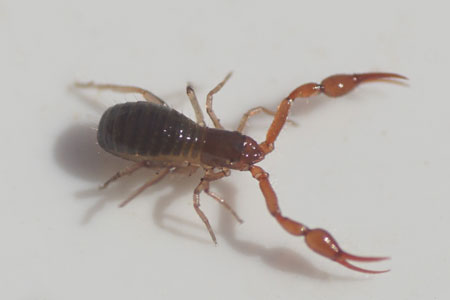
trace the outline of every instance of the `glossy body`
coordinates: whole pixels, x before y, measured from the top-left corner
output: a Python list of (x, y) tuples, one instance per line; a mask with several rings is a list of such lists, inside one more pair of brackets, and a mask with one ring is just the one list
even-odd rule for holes
[(246, 159), (241, 157), (249, 153), (243, 151), (249, 144), (258, 145), (252, 139), (238, 132), (205, 127), (201, 126), (177, 111), (166, 106), (141, 101), (118, 104), (106, 110), (101, 119), (98, 128), (97, 137), (99, 145), (106, 151), (129, 160), (138, 162), (143, 161), (151, 161), (155, 165), (177, 167), (193, 166), (210, 168), (219, 167), (228, 167), (232, 169), (244, 169), (262, 158), (256, 155), (256, 159)]

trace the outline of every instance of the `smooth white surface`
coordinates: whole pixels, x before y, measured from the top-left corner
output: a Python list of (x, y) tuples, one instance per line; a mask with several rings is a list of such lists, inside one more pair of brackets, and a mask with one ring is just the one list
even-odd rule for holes
[[(421, 4), (386, 1), (367, 2), (326, 1), (322, 2), (192, 1), (127, 1), (117, 5), (107, 1), (0, 1), (0, 74), (2, 106), (1, 126), (0, 299), (410, 299), (447, 299), (450, 274), (449, 243), (450, 166), (448, 73), (449, 67), (448, 6), (430, 0)], [(284, 213), (312, 227), (323, 227), (332, 232), (344, 249), (359, 255), (391, 255), (391, 261), (363, 265), (373, 269), (391, 268), (392, 272), (374, 277), (352, 272), (309, 251), (302, 239), (285, 234), (267, 212), (262, 195), (250, 174), (234, 172), (232, 177), (213, 184), (212, 189), (227, 199), (246, 222), (238, 226), (232, 216), (206, 196), (201, 203), (218, 237), (218, 246), (214, 248), (204, 227), (191, 206), (192, 191), (201, 175), (172, 177), (157, 185), (121, 210), (116, 206), (150, 175), (147, 171), (125, 179), (100, 192), (97, 186), (127, 163), (103, 153), (95, 144), (95, 126), (104, 109), (115, 103), (138, 100), (139, 96), (77, 91), (67, 88), (75, 80), (131, 84), (150, 89), (180, 111), (193, 116), (185, 90), (186, 81), (192, 82), (202, 103), (207, 92), (231, 70), (235, 75), (215, 99), (214, 108), (226, 127), (233, 129), (244, 111), (260, 104), (274, 109), (283, 97), (303, 82), (318, 81), (331, 74), (372, 71), (398, 72), (411, 78), (407, 86), (378, 83), (368, 84), (336, 101), (322, 96), (295, 104), (290, 117), (300, 126), (286, 126), (277, 142), (276, 151), (261, 164), (270, 174)], [(271, 119), (263, 115), (251, 120), (247, 133), (261, 141)]]

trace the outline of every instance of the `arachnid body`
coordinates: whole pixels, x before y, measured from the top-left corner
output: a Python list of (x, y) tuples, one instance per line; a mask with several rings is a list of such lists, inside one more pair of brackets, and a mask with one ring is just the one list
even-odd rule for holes
[[(87, 83), (77, 83), (78, 87), (87, 88), (106, 89), (124, 93), (140, 93), (147, 101), (118, 104), (106, 110), (101, 119), (98, 129), (98, 143), (106, 151), (112, 154), (134, 162), (130, 167), (118, 172), (101, 187), (104, 188), (113, 181), (125, 175), (129, 175), (142, 167), (158, 167), (162, 169), (156, 176), (146, 183), (120, 205), (123, 206), (148, 187), (158, 182), (173, 170), (189, 167), (204, 169), (204, 175), (194, 191), (193, 200), (194, 208), (208, 230), (212, 239), (216, 244), (216, 238), (207, 218), (200, 208), (200, 193), (204, 192), (226, 207), (238, 221), (242, 221), (224, 200), (209, 190), (209, 183), (230, 175), (230, 170), (249, 171), (258, 182), (270, 213), (286, 231), (293, 235), (304, 236), (307, 244), (312, 250), (353, 270), (369, 273), (381, 273), (386, 271), (374, 271), (360, 268), (350, 264), (349, 260), (366, 262), (382, 260), (386, 257), (364, 257), (352, 255), (342, 250), (329, 232), (322, 229), (311, 229), (301, 223), (288, 218), (281, 214), (276, 195), (269, 181), (269, 175), (260, 167), (255, 165), (274, 149), (274, 143), (285, 123), (291, 106), (295, 99), (309, 97), (323, 93), (328, 96), (335, 97), (344, 95), (363, 82), (381, 79), (407, 79), (403, 76), (391, 73), (363, 73), (350, 75), (341, 74), (328, 77), (319, 84), (309, 83), (300, 86), (291, 92), (279, 105), (277, 111), (273, 112), (263, 107), (257, 107), (244, 114), (236, 131), (224, 130), (212, 108), (213, 95), (219, 91), (229, 78), (230, 74), (212, 90), (208, 93), (206, 105), (207, 112), (213, 123), (215, 128), (206, 127), (202, 113), (193, 89), (188, 85), (187, 93), (195, 112), (197, 122), (193, 121), (170, 107), (162, 100), (147, 90), (131, 86)], [(263, 142), (259, 143), (242, 133), (248, 119), (260, 111), (275, 116)]]

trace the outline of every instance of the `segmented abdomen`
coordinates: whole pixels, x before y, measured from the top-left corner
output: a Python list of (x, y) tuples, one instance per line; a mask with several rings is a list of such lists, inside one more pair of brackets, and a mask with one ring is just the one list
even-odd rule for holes
[(193, 162), (199, 161), (199, 155), (204, 143), (205, 129), (177, 111), (165, 106), (142, 101), (140, 102), (134, 102), (118, 104), (105, 111), (99, 123), (97, 139), (99, 144), (105, 151), (137, 161), (170, 157), (171, 159), (182, 160)]

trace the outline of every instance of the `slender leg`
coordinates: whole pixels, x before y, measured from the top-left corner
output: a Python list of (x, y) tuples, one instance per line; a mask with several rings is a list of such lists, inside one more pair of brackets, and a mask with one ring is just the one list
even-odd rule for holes
[(122, 207), (129, 203), (132, 200), (141, 193), (147, 188), (157, 183), (163, 179), (170, 171), (170, 168), (164, 168), (153, 178), (147, 182), (143, 185), (137, 190), (132, 194), (124, 201), (118, 206), (121, 207)]
[(408, 79), (404, 76), (392, 73), (363, 73), (350, 75), (340, 74), (331, 76), (323, 80), (321, 84), (313, 83), (308, 83), (300, 86), (291, 92), (280, 104), (276, 113), (273, 121), (267, 133), (265, 142), (259, 144), (265, 153), (270, 153), (274, 147), (274, 143), (285, 123), (292, 103), (297, 98), (301, 98), (310, 97), (322, 93), (330, 97), (338, 97), (346, 94), (356, 87), (360, 83), (382, 79)]
[(222, 198), (216, 194), (210, 191), (208, 186), (208, 188), (204, 190), (206, 194), (207, 194), (214, 199), (220, 204), (224, 206), (235, 218), (239, 223), (243, 223), (243, 221), (237, 214), (229, 204)]
[(215, 128), (224, 129), (222, 125), (221, 126), (220, 121), (215, 114), (212, 108), (212, 105), (213, 95), (217, 93), (224, 85), (228, 80), (231, 77), (232, 73), (230, 72), (216, 87), (209, 92), (207, 96), (206, 107), (207, 112), (212, 121), (213, 121)]
[(109, 179), (102, 185), (98, 188), (102, 189), (106, 188), (110, 183), (126, 175), (130, 175), (142, 167), (147, 163), (143, 162), (139, 162), (137, 163), (127, 167), (124, 169), (118, 172)]
[(258, 180), (260, 188), (265, 198), (268, 209), (271, 214), (286, 231), (295, 236), (304, 236), (307, 244), (312, 250), (319, 254), (337, 262), (350, 269), (361, 272), (368, 273), (382, 273), (390, 270), (374, 271), (360, 268), (349, 263), (349, 260), (365, 262), (379, 261), (382, 260), (387, 259), (387, 257), (362, 257), (353, 255), (346, 252), (341, 249), (333, 237), (326, 231), (319, 228), (315, 229), (311, 229), (301, 223), (283, 216), (279, 207), (277, 197), (268, 179), (269, 175), (261, 168), (257, 166), (250, 167), (250, 171), (255, 179)]
[(205, 127), (205, 124), (203, 114), (198, 102), (196, 95), (193, 89), (189, 84), (186, 89), (187, 93), (195, 113), (197, 122), (199, 125)]
[[(259, 106), (251, 109), (245, 113), (241, 119), (241, 120), (237, 129), (237, 131), (242, 133), (243, 129), (244, 129), (247, 122), (249, 118), (253, 116), (262, 112), (263, 112), (269, 115), (274, 116), (276, 115), (276, 111), (273, 111), (261, 106)], [(297, 125), (297, 123), (289, 119), (286, 121), (294, 125)]]
[(215, 173), (211, 170), (206, 170), (206, 174), (201, 180), (197, 187), (195, 188), (193, 196), (193, 202), (194, 208), (197, 213), (205, 225), (214, 243), (217, 244), (217, 240), (207, 217), (200, 208), (200, 193), (203, 191), (223, 205), (233, 214), (238, 221), (242, 223), (242, 221), (227, 203), (222, 199), (213, 193), (209, 191), (209, 182), (214, 181), (230, 175), (230, 171), (228, 169), (224, 169), (219, 172)]
[(149, 91), (138, 87), (130, 86), (126, 86), (110, 84), (96, 84), (92, 82), (82, 83), (76, 81), (75, 86), (79, 88), (94, 88), (100, 90), (109, 90), (121, 93), (134, 93), (141, 94), (147, 101), (158, 104), (166, 106), (168, 105), (161, 99)]
[(200, 194), (206, 187), (208, 183), (206, 180), (202, 179), (198, 186), (195, 188), (194, 192), (193, 201), (194, 209), (205, 225), (215, 245), (216, 243), (217, 245), (217, 240), (209, 222), (208, 218), (206, 216), (200, 208)]

